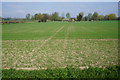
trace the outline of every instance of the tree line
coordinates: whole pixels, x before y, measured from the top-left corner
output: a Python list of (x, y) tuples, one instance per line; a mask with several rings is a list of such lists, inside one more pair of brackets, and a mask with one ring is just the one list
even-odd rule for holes
[[(81, 12), (75, 17), (77, 18), (73, 18), (77, 21), (88, 21), (95, 20), (93, 21), (102, 20), (120, 20), (120, 17), (118, 17), (114, 14), (102, 15), (100, 15), (96, 12), (92, 13), (94, 14), (90, 13), (86, 16), (85, 17), (83, 12)], [(41, 22), (46, 22), (47, 20), (56, 21), (62, 21), (60, 20), (65, 19), (64, 14), (63, 12), (61, 17), (60, 15), (59, 17), (59, 13), (58, 12), (54, 12), (54, 13), (51, 14), (53, 15), (45, 14), (37, 13), (37, 14), (30, 16), (32, 15), (28, 14), (26, 16), (26, 20), (39, 20)], [(66, 18), (70, 18), (69, 19), (71, 18), (70, 13), (66, 13)]]
[(54, 12), (52, 15), (46, 14), (37, 13), (37, 14), (31, 16), (30, 14), (27, 14), (26, 17), (27, 20), (39, 20), (41, 22), (46, 22), (48, 20), (55, 21), (59, 21), (63, 19), (64, 19), (64, 17), (60, 17), (58, 13), (59, 12)]
[[(64, 19), (68, 19), (66, 20), (73, 18), (71, 19), (74, 19), (76, 21), (95, 21), (110, 20), (120, 20), (120, 17), (118, 17), (114, 14), (103, 15), (99, 15), (98, 12), (96, 12), (92, 13), (94, 14), (90, 13), (86, 16), (85, 17), (83, 12), (81, 12), (74, 18), (71, 17), (71, 16), (69, 12), (65, 14), (63, 12), (60, 17), (58, 12), (55, 12), (51, 14), (45, 14), (47, 13), (43, 14), (39, 13), (34, 14), (36, 15), (26, 14), (26, 18), (9, 18), (11, 17), (7, 18), (3, 18), (1, 17), (4, 22), (4, 20), (7, 21), (11, 21), (9, 20), (14, 21), (14, 20), (17, 21), (15, 20), (19, 21), (19, 20), (23, 22), (26, 21), (32, 21), (36, 20), (40, 22), (53, 21), (62, 21)], [(65, 17), (66, 15), (66, 18)]]

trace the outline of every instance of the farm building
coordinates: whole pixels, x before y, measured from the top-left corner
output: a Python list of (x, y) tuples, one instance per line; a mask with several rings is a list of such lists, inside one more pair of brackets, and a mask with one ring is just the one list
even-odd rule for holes
[(75, 18), (69, 18), (71, 19), (68, 21), (73, 22), (75, 21)]
[(70, 18), (64, 18), (66, 19), (62, 19), (62, 21), (74, 22), (76, 20), (73, 18), (68, 19)]
[(69, 21), (71, 19), (68, 18), (64, 18), (66, 19), (62, 19), (62, 21)]

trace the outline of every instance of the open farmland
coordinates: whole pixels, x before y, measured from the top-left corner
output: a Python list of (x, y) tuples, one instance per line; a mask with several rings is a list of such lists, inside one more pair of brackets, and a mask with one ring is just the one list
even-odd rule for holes
[[(44, 40), (48, 39), (48, 38), (56, 33), (56, 32), (58, 33), (51, 39), (55, 40), (53, 39), (66, 39), (66, 37), (67, 36), (68, 36), (67, 38), (70, 39), (117, 39), (118, 37), (118, 22), (116, 21), (99, 21), (95, 22), (76, 22), (72, 23), (64, 22), (56, 22), (40, 23), (27, 23), (11, 24), (4, 24), (3, 27), (3, 40), (42, 40), (40, 39)], [(59, 31), (58, 32), (56, 31), (60, 29), (60, 28), (63, 28)]]
[(59, 68), (65, 68), (69, 66), (76, 68), (84, 69), (90, 67), (88, 66), (97, 67), (105, 67), (109, 66), (118, 65), (118, 39), (117, 41), (118, 35), (118, 22), (116, 21), (94, 21), (92, 22), (57, 22), (37, 23), (29, 23), (9, 24), (4, 24), (2, 27), (2, 40), (3, 38), (2, 45), (2, 68), (5, 69), (13, 69), (20, 70), (18, 69), (29, 70), (52, 69)]

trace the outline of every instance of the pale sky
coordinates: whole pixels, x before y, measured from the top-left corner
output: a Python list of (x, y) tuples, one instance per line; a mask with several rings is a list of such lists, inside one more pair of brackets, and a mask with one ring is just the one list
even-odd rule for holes
[(2, 0), (0, 1), (7, 2), (119, 2), (119, 0)]
[(28, 12), (29, 13), (32, 15), (36, 14), (37, 13), (45, 13), (52, 14), (54, 12), (58, 12), (60, 17), (63, 12), (65, 17), (65, 15), (68, 11), (69, 12), (71, 16), (71, 17), (75, 18), (80, 12), (84, 12), (85, 17), (87, 15), (89, 14), (87, 13), (94, 13), (96, 10), (99, 14), (100, 15), (105, 15), (113, 13), (117, 15), (118, 15), (118, 3), (116, 2), (3, 2), (2, 5), (2, 15), (3, 17), (24, 18)]

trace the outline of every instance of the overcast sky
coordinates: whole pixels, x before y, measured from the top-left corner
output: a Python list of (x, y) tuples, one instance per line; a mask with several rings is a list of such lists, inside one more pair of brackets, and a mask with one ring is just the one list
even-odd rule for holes
[(98, 15), (104, 15), (108, 14), (113, 13), (117, 15), (118, 15), (118, 3), (116, 2), (2, 2), (2, 16), (5, 17), (9, 17), (24, 18), (27, 13), (31, 13), (29, 14), (34, 15), (36, 13), (45, 13), (52, 14), (54, 12), (58, 12), (61, 17), (62, 12), (63, 13), (66, 14), (68, 11), (71, 15), (71, 17), (76, 17), (76, 14), (77, 16), (80, 12), (84, 12), (84, 15), (87, 15), (88, 13), (92, 13), (96, 11), (100, 14)]

